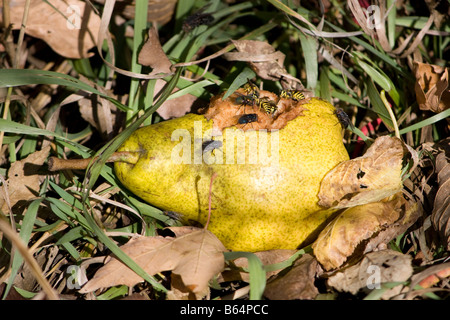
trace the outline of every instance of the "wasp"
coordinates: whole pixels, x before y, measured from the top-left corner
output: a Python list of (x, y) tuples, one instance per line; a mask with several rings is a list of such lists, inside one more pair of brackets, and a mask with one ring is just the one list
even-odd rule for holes
[(258, 121), (258, 117), (257, 114), (246, 114), (239, 118), (238, 123), (241, 124), (246, 124)]
[(334, 112), (336, 115), (340, 123), (343, 128), (347, 128), (350, 126), (351, 129), (354, 129), (355, 127), (351, 121), (349, 117), (345, 112), (344, 110), (340, 108), (336, 108)]
[(260, 94), (259, 89), (256, 85), (249, 80), (246, 81), (248, 82), (244, 85), (243, 89), (247, 96), (250, 96), (254, 98), (254, 99), (258, 99)]
[(274, 114), (277, 110), (278, 108), (275, 102), (271, 101), (269, 98), (265, 97), (264, 97), (257, 100), (257, 103), (260, 109), (263, 109), (266, 113), (270, 114)]
[(282, 90), (279, 97), (287, 99), (291, 99), (295, 101), (299, 101), (305, 99), (305, 97), (303, 93), (299, 91), (295, 90)]

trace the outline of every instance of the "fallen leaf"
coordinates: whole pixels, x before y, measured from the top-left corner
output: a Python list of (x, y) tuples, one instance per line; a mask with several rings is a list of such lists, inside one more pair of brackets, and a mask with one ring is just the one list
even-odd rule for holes
[(398, 220), (401, 216), (405, 201), (400, 192), (394, 199), (386, 202), (377, 202), (349, 208), (345, 210), (329, 223), (321, 232), (316, 240), (312, 245), (314, 254), (325, 270), (329, 270), (340, 267), (352, 255), (359, 244)]
[(180, 275), (172, 273), (171, 276), (171, 290), (168, 291), (166, 298), (168, 300), (200, 300), (207, 296), (211, 292), (208, 286), (205, 287), (204, 290), (197, 292), (193, 292), (186, 287)]
[[(112, 136), (118, 132), (123, 124), (124, 118), (124, 114), (110, 101), (95, 94), (89, 94), (82, 91), (72, 95), (80, 95), (80, 98), (78, 99), (79, 109), (82, 118), (86, 121), (100, 133), (104, 139), (108, 140), (112, 138)], [(106, 94), (106, 90), (98, 85), (87, 80), (85, 80), (102, 92)]]
[(305, 254), (295, 262), (292, 268), (285, 273), (279, 273), (275, 279), (268, 282), (265, 289), (264, 294), (265, 297), (271, 300), (282, 300), (305, 299), (314, 299), (319, 292), (314, 283), (316, 275), (320, 267), (316, 259), (312, 256), (308, 254)]
[(434, 200), (433, 210), (431, 216), (431, 220), (434, 228), (439, 232), (440, 236), (448, 250), (450, 250), (450, 156), (448, 156), (450, 151), (450, 138), (446, 138), (441, 144), (441, 149), (436, 156), (435, 164), (437, 176), (438, 188)]
[[(210, 279), (224, 269), (224, 259), (223, 252), (227, 250), (220, 241), (208, 230), (200, 229), (193, 229), (196, 230), (175, 238), (158, 236), (152, 237), (141, 237), (131, 241), (120, 248), (150, 275), (165, 271), (169, 271), (180, 276), (185, 288), (194, 293), (203, 292), (207, 287)], [(99, 289), (119, 285), (133, 286), (144, 280), (116, 258), (112, 257), (110, 261), (97, 271), (94, 277), (79, 292), (86, 293)]]
[(155, 28), (150, 28), (148, 32), (148, 37), (142, 48), (139, 53), (138, 58), (138, 63), (145, 66), (149, 66), (153, 69), (151, 74), (168, 74), (172, 73), (171, 68), (172, 64), (166, 55), (162, 48)]
[(290, 75), (284, 67), (285, 54), (280, 51), (276, 51), (269, 43), (263, 41), (253, 40), (231, 40), (239, 52), (229, 52), (224, 54), (224, 56), (227, 60), (234, 61), (246, 61), (257, 75), (262, 79), (274, 81), (282, 81), (283, 87), (289, 88), (302, 89), (304, 88), (300, 80)]
[[(156, 23), (160, 26), (164, 25), (170, 21), (173, 15), (177, 1), (178, 0), (150, 0), (148, 4), (147, 21), (150, 22)], [(122, 15), (127, 20), (134, 20), (135, 18), (136, 4), (134, 0), (123, 0), (119, 1), (116, 1), (114, 5), (114, 13)], [(105, 0), (95, 0), (95, 2), (103, 5), (105, 4)]]
[(8, 171), (7, 188), (8, 195), (5, 194), (5, 188), (0, 188), (0, 207), (3, 213), (9, 212), (7, 198), (12, 209), (20, 200), (26, 201), (38, 196), (40, 187), (40, 183), (38, 171), (43, 165), (48, 156), (50, 149), (50, 145), (41, 150), (33, 153), (29, 155), (24, 159), (13, 163)]
[(440, 66), (427, 64), (415, 61), (414, 64), (415, 78), (416, 76), (415, 90), (417, 101), (421, 110), (430, 110), (436, 113), (442, 112), (450, 107), (450, 99), (449, 76), (449, 69)]
[(408, 228), (412, 226), (423, 213), (423, 208), (420, 202), (417, 202), (412, 200), (406, 201), (406, 199), (400, 207), (401, 213), (401, 218), (389, 225), (385, 226), (382, 230), (378, 232), (368, 240), (363, 251), (365, 253), (377, 250), (380, 246), (388, 244), (393, 239), (407, 231)]
[[(156, 112), (165, 120), (173, 118), (177, 118), (182, 116), (190, 112), (192, 107), (194, 103), (197, 99), (194, 95), (188, 94), (181, 95), (183, 96), (167, 100), (158, 108)], [(157, 78), (154, 91), (156, 97), (166, 84), (166, 80), (158, 79)], [(175, 88), (172, 93), (177, 91), (180, 89)]]
[[(327, 279), (327, 284), (339, 291), (349, 292), (355, 294), (362, 289), (367, 292), (380, 287), (381, 283), (392, 282), (403, 282), (409, 279), (412, 275), (413, 271), (411, 263), (412, 256), (391, 250), (383, 250), (366, 254), (364, 258), (358, 263), (334, 274)], [(382, 299), (388, 299), (400, 293), (404, 286), (397, 286), (383, 293)]]
[[(96, 45), (101, 19), (94, 11), (91, 5), (86, 2), (78, 0), (53, 0), (49, 1), (31, 0), (25, 32), (26, 34), (43, 40), (58, 54), (67, 58), (76, 59), (91, 57), (94, 53), (87, 52)], [(10, 5), (10, 19), (14, 29), (20, 29), (25, 6), (25, 1), (21, 0), (13, 0)]]
[[(248, 268), (248, 259), (244, 257), (236, 259), (232, 261), (232, 267), (230, 270), (226, 270), (222, 272), (220, 278), (219, 276), (218, 282), (231, 281), (236, 281), (241, 280), (247, 282), (250, 280), (249, 273), (241, 270)], [(276, 250), (271, 250), (255, 252), (254, 253), (260, 260), (264, 266), (271, 265), (283, 262), (287, 260), (297, 252), (296, 250), (282, 249), (274, 249)], [(267, 279), (275, 275), (282, 270), (274, 270), (266, 272), (266, 277)]]
[(318, 195), (319, 199), (319, 205), (329, 208), (344, 208), (378, 201), (390, 196), (398, 192), (403, 189), (402, 178), (402, 164), (405, 157), (411, 154), (411, 149), (406, 148), (405, 144), (398, 138), (384, 136), (376, 139), (363, 156), (340, 163), (327, 174), (322, 181)]

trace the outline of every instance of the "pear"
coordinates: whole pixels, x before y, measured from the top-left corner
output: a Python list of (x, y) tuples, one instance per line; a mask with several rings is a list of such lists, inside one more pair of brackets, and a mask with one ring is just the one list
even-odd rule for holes
[[(204, 114), (191, 114), (137, 129), (119, 148), (118, 152), (134, 152), (138, 155), (132, 163), (115, 162), (116, 175), (126, 188), (149, 203), (161, 209), (179, 213), (186, 223), (196, 222), (207, 226), (229, 250), (253, 252), (274, 249), (295, 249), (313, 240), (333, 211), (325, 210), (318, 205), (318, 194), (322, 178), (339, 163), (350, 159), (342, 141), (342, 130), (332, 105), (316, 97), (301, 103), (301, 112), (294, 119), (286, 118), (282, 127), (277, 130), (262, 130), (258, 123), (275, 119), (276, 115), (267, 115), (256, 107), (236, 106), (231, 97), (223, 101), (217, 99), (211, 102), (228, 104), (215, 109), (222, 113), (222, 118), (230, 119), (236, 125), (218, 127), (219, 117), (212, 118)], [(246, 115), (252, 122), (241, 120)], [(249, 117), (248, 113), (258, 115)]]

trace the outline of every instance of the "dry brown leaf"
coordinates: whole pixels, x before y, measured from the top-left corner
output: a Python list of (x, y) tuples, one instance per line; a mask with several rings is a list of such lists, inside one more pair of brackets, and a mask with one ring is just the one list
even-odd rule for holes
[[(197, 229), (176, 238), (156, 236), (152, 237), (140, 237), (125, 244), (121, 249), (149, 274), (153, 275), (163, 271), (169, 271), (180, 276), (185, 287), (190, 291), (194, 293), (204, 292), (208, 285), (209, 280), (224, 268), (224, 259), (223, 252), (227, 250), (220, 241), (208, 230)], [(98, 270), (94, 277), (79, 292), (86, 293), (99, 289), (119, 285), (133, 286), (144, 280), (121, 262), (113, 257), (107, 264)]]
[[(413, 272), (411, 264), (412, 256), (391, 250), (383, 250), (369, 253), (358, 263), (334, 274), (328, 279), (327, 284), (339, 291), (349, 292), (355, 294), (360, 290), (369, 291), (373, 289), (378, 288), (381, 283), (392, 282), (402, 282), (408, 280), (411, 276)], [(401, 292), (402, 286), (398, 286), (387, 291), (383, 294), (382, 299), (388, 299)]]
[[(85, 93), (81, 91), (72, 95), (76, 99), (78, 95), (79, 110), (82, 118), (95, 128), (106, 140), (111, 139), (114, 134), (117, 133), (120, 128), (123, 124), (124, 114), (118, 110), (117, 106), (107, 99), (103, 98), (98, 95)], [(82, 79), (83, 81), (88, 83), (100, 91), (111, 96), (112, 94), (107, 92), (105, 89), (92, 82), (87, 79)]]
[(377, 138), (363, 156), (343, 162), (338, 165), (327, 174), (322, 181), (319, 193), (319, 205), (329, 208), (344, 208), (378, 201), (390, 196), (400, 191), (403, 187), (401, 174), (403, 158), (411, 153), (400, 139), (385, 136)]
[[(67, 58), (77, 59), (89, 57), (94, 54), (87, 52), (96, 45), (100, 24), (100, 18), (93, 10), (90, 4), (86, 2), (78, 0), (52, 0), (48, 1), (32, 0), (31, 1), (25, 32), (29, 35), (43, 40), (57, 53)], [(13, 25), (13, 29), (20, 29), (25, 5), (25, 1), (21, 0), (16, 0), (10, 3), (10, 18)]]
[(440, 236), (448, 250), (450, 250), (450, 157), (448, 156), (450, 151), (450, 138), (443, 141), (440, 145), (442, 146), (440, 151), (436, 158), (436, 170), (437, 174), (438, 190), (435, 196), (433, 209), (431, 217), (431, 220), (435, 229), (439, 232)]
[(318, 291), (314, 284), (315, 278), (317, 273), (320, 268), (316, 259), (307, 253), (295, 262), (292, 268), (286, 273), (281, 273), (273, 280), (268, 282), (265, 289), (264, 294), (265, 297), (271, 300), (282, 300), (305, 299), (314, 299), (319, 292)]
[[(241, 281), (249, 282), (249, 273), (240, 270), (248, 268), (248, 258), (242, 257), (237, 259), (233, 260), (233, 267), (237, 267), (230, 270), (223, 271), (217, 282), (243, 280)], [(297, 250), (279, 249), (271, 250), (255, 252), (254, 253), (260, 260), (263, 265), (270, 265), (280, 263), (285, 261), (295, 254)], [(266, 272), (266, 277), (267, 279), (279, 273), (282, 270), (276, 270), (272, 271)]]
[[(147, 21), (150, 22), (156, 23), (160, 26), (164, 25), (170, 21), (173, 15), (177, 1), (178, 0), (149, 0), (148, 3)], [(123, 15), (127, 20), (134, 20), (135, 14), (136, 4), (134, 0), (121, 0), (115, 2), (114, 7), (114, 13)], [(95, 0), (95, 2), (103, 5), (105, 4), (105, 0)]]
[[(167, 100), (158, 108), (156, 112), (165, 120), (173, 118), (177, 118), (182, 116), (190, 112), (192, 107), (194, 103), (198, 98), (190, 94), (185, 94), (181, 96), (173, 99)], [(156, 97), (166, 84), (166, 81), (157, 78), (154, 91)], [(175, 88), (172, 93), (177, 91), (180, 89)]]
[(255, 40), (231, 40), (239, 52), (233, 52), (225, 53), (224, 56), (227, 60), (234, 61), (246, 61), (257, 75), (262, 79), (274, 81), (283, 81), (282, 85), (290, 88), (303, 89), (303, 86), (300, 80), (289, 75), (284, 66), (285, 55), (280, 51), (276, 51), (273, 46), (266, 42)]
[(150, 28), (148, 32), (148, 37), (142, 48), (139, 53), (138, 60), (139, 64), (146, 66), (149, 66), (154, 70), (150, 73), (156, 75), (161, 73), (164, 74), (172, 73), (171, 68), (172, 64), (166, 55), (162, 48), (155, 28)]
[(47, 158), (50, 150), (50, 145), (39, 151), (37, 151), (29, 155), (24, 159), (13, 163), (8, 171), (7, 188), (8, 195), (4, 194), (6, 188), (0, 188), (0, 207), (3, 212), (9, 212), (7, 200), (8, 198), (11, 208), (17, 203), (22, 200), (26, 201), (33, 198), (37, 197), (39, 193), (40, 183), (38, 171), (42, 166)]
[(387, 244), (399, 235), (407, 231), (408, 228), (412, 226), (423, 213), (423, 209), (420, 202), (416, 202), (412, 200), (408, 201), (405, 200), (401, 206), (401, 210), (402, 214), (401, 218), (389, 225), (384, 228), (369, 239), (365, 245), (364, 253), (374, 251), (378, 248)]
[(341, 213), (322, 230), (317, 239), (312, 246), (314, 254), (325, 270), (329, 270), (340, 267), (348, 258), (352, 256), (359, 244), (363, 241), (397, 221), (402, 216), (405, 202), (406, 202), (400, 192), (392, 200), (385, 202), (377, 202), (349, 208)]
[(449, 76), (449, 69), (435, 65), (426, 64), (416, 61), (414, 62), (416, 82), (415, 85), (415, 90), (417, 101), (421, 110), (430, 110), (436, 113), (442, 112), (450, 107), (450, 99)]

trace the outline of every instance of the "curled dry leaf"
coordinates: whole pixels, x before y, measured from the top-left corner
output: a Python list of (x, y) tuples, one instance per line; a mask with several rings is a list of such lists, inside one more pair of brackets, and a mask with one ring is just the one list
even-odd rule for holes
[(280, 274), (274, 279), (268, 282), (265, 289), (264, 294), (265, 297), (271, 300), (282, 300), (305, 299), (314, 299), (319, 292), (314, 283), (316, 275), (320, 269), (317, 260), (312, 256), (307, 253), (295, 262), (292, 268), (286, 273)]
[[(391, 250), (384, 250), (369, 253), (358, 263), (334, 274), (328, 279), (327, 284), (339, 291), (349, 292), (355, 294), (360, 290), (371, 290), (379, 287), (380, 283), (393, 282), (403, 282), (409, 279), (413, 272), (411, 261), (412, 259), (410, 255)], [(382, 299), (388, 299), (401, 292), (402, 286), (397, 286), (388, 291), (383, 294)]]
[(406, 201), (399, 192), (392, 200), (384, 202), (377, 202), (349, 208), (341, 213), (323, 229), (312, 246), (316, 257), (325, 270), (329, 270), (340, 267), (354, 252), (358, 245), (365, 240), (369, 239), (373, 235), (381, 231), (395, 222), (404, 215)]
[[(208, 230), (200, 229), (189, 229), (192, 231), (175, 238), (158, 236), (152, 237), (141, 237), (130, 241), (120, 248), (150, 275), (165, 271), (170, 271), (174, 274), (179, 275), (186, 289), (194, 293), (203, 292), (207, 287), (210, 279), (224, 269), (224, 258), (223, 253), (226, 249), (220, 241)], [(144, 280), (121, 262), (113, 257), (107, 264), (98, 270), (94, 277), (79, 292), (86, 293), (99, 289), (119, 285), (133, 286)]]
[[(9, 212), (9, 205), (12, 207), (17, 203), (22, 200), (26, 201), (39, 195), (40, 181), (38, 171), (42, 166), (47, 158), (50, 151), (50, 145), (41, 150), (28, 155), (25, 159), (14, 162), (8, 170), (7, 188), (1, 188), (0, 189), (0, 207), (3, 213)], [(7, 189), (7, 194), (5, 194), (6, 189)]]
[(319, 193), (319, 205), (329, 208), (344, 208), (378, 201), (390, 196), (398, 192), (403, 189), (402, 178), (402, 163), (405, 156), (409, 156), (414, 150), (408, 149), (400, 139), (385, 136), (377, 138), (363, 156), (343, 162), (338, 165), (327, 174), (322, 181)]
[(145, 66), (149, 66), (153, 69), (151, 74), (168, 74), (172, 73), (171, 68), (172, 64), (166, 55), (162, 48), (155, 28), (150, 28), (148, 32), (148, 37), (142, 48), (139, 53), (138, 60), (139, 63)]
[(225, 53), (224, 56), (227, 60), (236, 61), (246, 61), (257, 75), (261, 78), (266, 80), (277, 81), (287, 82), (286, 88), (290, 88), (303, 89), (303, 86), (300, 80), (291, 76), (284, 67), (284, 62), (285, 56), (282, 52), (274, 50), (273, 46), (266, 42), (254, 40), (232, 40), (238, 52)]
[[(43, 40), (56, 52), (62, 56), (73, 59), (87, 58), (94, 54), (87, 51), (94, 47), (97, 41), (101, 19), (94, 11), (91, 5), (85, 1), (75, 0), (52, 0), (51, 3), (44, 1), (32, 0), (30, 6), (25, 32), (29, 35)], [(26, 1), (20, 0), (11, 1), (10, 8), (10, 18), (14, 29), (20, 29)]]
[(441, 144), (440, 142), (439, 152), (436, 157), (436, 170), (437, 174), (438, 190), (435, 196), (433, 209), (431, 217), (431, 220), (435, 229), (439, 232), (440, 236), (448, 250), (450, 250), (450, 157), (448, 156), (450, 152), (450, 138), (446, 138)]
[(449, 68), (439, 67), (441, 66), (427, 64), (415, 61), (414, 63), (415, 69), (415, 78), (416, 76), (415, 90), (417, 101), (421, 110), (430, 110), (436, 113), (442, 112), (450, 107), (450, 99), (449, 76)]

